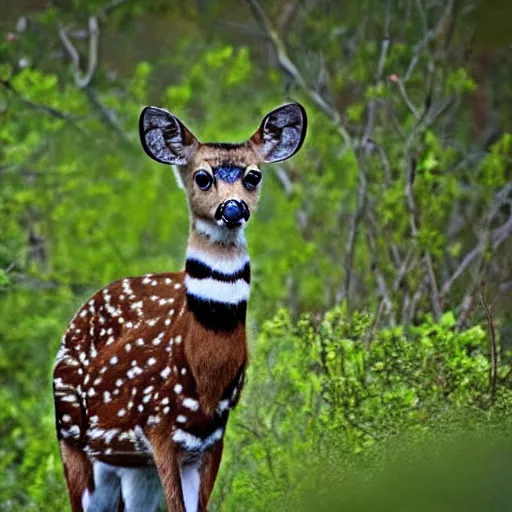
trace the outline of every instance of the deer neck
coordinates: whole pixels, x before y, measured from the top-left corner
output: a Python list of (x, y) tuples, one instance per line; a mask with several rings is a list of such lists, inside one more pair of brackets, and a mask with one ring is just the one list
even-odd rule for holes
[(185, 273), (185, 284), (189, 308), (193, 311), (198, 321), (206, 327), (218, 331), (229, 331), (245, 323), (246, 310), (250, 292), (250, 264), (246, 240), (242, 229), (230, 231), (213, 223), (206, 223), (200, 220), (194, 220), (191, 226), (186, 256)]
[(191, 227), (185, 265), (185, 284), (187, 305), (195, 320), (189, 326), (185, 349), (187, 360), (196, 381), (197, 391), (202, 408), (208, 414), (212, 414), (229, 387), (236, 381), (240, 384), (239, 380), (247, 363), (247, 353), (245, 323), (247, 303), (249, 296), (250, 270), (247, 246), (242, 231), (227, 233), (228, 241), (224, 229), (210, 223), (206, 228), (196, 221)]

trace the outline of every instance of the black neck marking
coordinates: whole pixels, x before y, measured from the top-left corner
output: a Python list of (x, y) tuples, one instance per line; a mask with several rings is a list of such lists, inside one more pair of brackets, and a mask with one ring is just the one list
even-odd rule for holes
[(212, 278), (219, 281), (226, 282), (233, 282), (240, 279), (245, 280), (249, 285), (251, 278), (250, 265), (248, 261), (239, 271), (232, 274), (226, 274), (212, 269), (205, 263), (193, 258), (186, 259), (185, 269), (187, 274), (191, 277), (198, 279), (203, 279)]
[(227, 332), (232, 331), (240, 325), (245, 325), (246, 314), (247, 310), (247, 301), (244, 300), (237, 304), (229, 304), (221, 302), (203, 299), (187, 293), (187, 301), (189, 310), (193, 313), (196, 320), (203, 326), (208, 329), (218, 332)]

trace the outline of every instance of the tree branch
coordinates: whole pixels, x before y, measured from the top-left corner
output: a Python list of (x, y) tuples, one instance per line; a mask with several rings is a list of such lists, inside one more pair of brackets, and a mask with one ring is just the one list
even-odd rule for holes
[(73, 74), (76, 86), (80, 89), (86, 88), (90, 83), (94, 75), (98, 61), (99, 28), (96, 16), (90, 16), (88, 24), (89, 28), (89, 51), (87, 72), (83, 75), (80, 69), (80, 57), (78, 52), (67, 35), (66, 29), (62, 26), (59, 29), (59, 36), (64, 47), (71, 59)]
[(257, 0), (244, 0), (251, 10), (262, 31), (267, 35), (272, 44), (280, 68), (293, 79), (308, 96), (315, 105), (328, 115), (336, 127), (338, 132), (344, 141), (346, 147), (352, 146), (352, 140), (350, 135), (344, 126), (340, 115), (335, 108), (328, 104), (320, 94), (315, 90), (309, 87), (299, 70), (289, 57), (285, 44), (279, 36), (277, 32), (272, 26), (269, 20), (261, 6)]
[(480, 298), (486, 314), (487, 318), (489, 334), (490, 361), (489, 376), (490, 397), (490, 401), (494, 402), (496, 394), (497, 380), (497, 352), (493, 317), (485, 299), (482, 286), (480, 293)]

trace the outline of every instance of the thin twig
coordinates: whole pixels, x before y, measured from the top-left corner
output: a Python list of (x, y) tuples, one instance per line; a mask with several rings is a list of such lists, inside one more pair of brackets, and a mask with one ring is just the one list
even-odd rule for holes
[(383, 298), (379, 301), (379, 305), (373, 322), (365, 338), (365, 346), (367, 350), (370, 348), (376, 328), (380, 325), (381, 316), (385, 305), (385, 299)]
[(89, 85), (94, 75), (98, 62), (98, 56), (99, 28), (96, 16), (90, 16), (88, 24), (89, 28), (89, 51), (87, 72), (83, 75), (80, 66), (80, 57), (78, 52), (67, 35), (67, 31), (62, 25), (59, 29), (59, 36), (63, 45), (71, 59), (73, 74), (76, 86), (80, 89), (84, 89)]
[(130, 146), (133, 146), (133, 142), (128, 136), (126, 132), (120, 124), (114, 110), (107, 108), (101, 101), (95, 91), (92, 87), (88, 87), (84, 90), (90, 102), (96, 109), (107, 125), (114, 129), (114, 130), (119, 136), (122, 141)]
[(254, 17), (262, 30), (268, 37), (272, 44), (278, 63), (282, 70), (290, 76), (310, 98), (315, 105), (328, 115), (335, 125), (347, 148), (352, 145), (352, 140), (350, 135), (342, 122), (341, 116), (337, 110), (326, 102), (324, 98), (315, 90), (309, 87), (296, 65), (292, 62), (287, 51), (286, 46), (279, 36), (277, 31), (273, 28), (269, 20), (261, 6), (257, 0), (244, 0), (252, 12)]
[(398, 87), (398, 89), (403, 100), (405, 104), (411, 112), (416, 119), (419, 119), (420, 115), (419, 116), (418, 110), (414, 105), (408, 95), (405, 89), (403, 82), (399, 77), (395, 81)]
[(293, 190), (293, 184), (287, 173), (285, 168), (279, 164), (274, 167), (275, 174), (282, 187), (284, 191), (286, 196), (288, 197), (292, 194)]
[[(441, 296), (444, 296), (448, 293), (455, 282), (481, 253), (488, 247), (488, 242), (486, 240), (482, 240), (469, 253), (468, 252), (452, 275), (444, 284), (441, 290)], [(493, 231), (490, 237), (490, 242), (494, 253), (497, 250), (503, 242), (509, 238), (512, 234), (512, 215), (510, 215), (509, 219), (501, 226)]]
[(487, 318), (489, 334), (490, 360), (489, 378), (490, 394), (490, 400), (492, 404), (495, 400), (497, 384), (497, 355), (495, 333), (493, 318), (491, 311), (486, 302), (483, 291), (483, 284), (480, 293), (480, 298), (486, 314)]

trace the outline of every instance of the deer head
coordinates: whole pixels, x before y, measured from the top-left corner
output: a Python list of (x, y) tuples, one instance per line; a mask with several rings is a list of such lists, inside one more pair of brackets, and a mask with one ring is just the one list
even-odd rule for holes
[(306, 134), (307, 120), (304, 108), (297, 103), (290, 103), (273, 110), (265, 116), (258, 129), (246, 142), (236, 144), (216, 143), (201, 143), (181, 121), (167, 110), (155, 107), (145, 107), (141, 113), (139, 125), (141, 141), (144, 149), (151, 158), (161, 163), (177, 166), (179, 180), (186, 192), (192, 225), (195, 229), (221, 242), (233, 240), (244, 227), (258, 203), (262, 173), (259, 167), (262, 163), (274, 163), (288, 159), (300, 149)]

